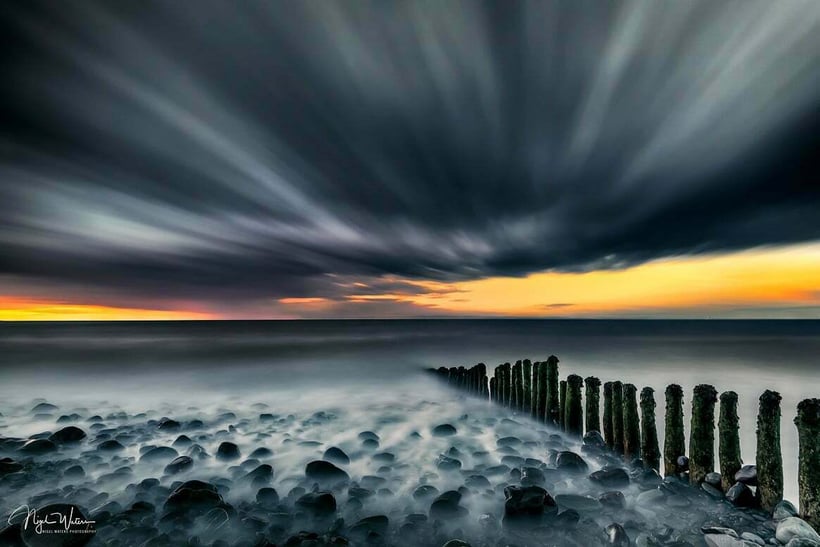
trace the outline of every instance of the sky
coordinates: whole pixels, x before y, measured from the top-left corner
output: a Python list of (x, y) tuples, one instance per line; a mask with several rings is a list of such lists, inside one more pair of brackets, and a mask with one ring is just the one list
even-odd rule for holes
[(272, 2), (197, 1), (197, 8), (175, 1), (3, 2), (0, 14), (0, 320), (481, 317), (820, 318), (820, 4), (812, 0), (785, 2)]

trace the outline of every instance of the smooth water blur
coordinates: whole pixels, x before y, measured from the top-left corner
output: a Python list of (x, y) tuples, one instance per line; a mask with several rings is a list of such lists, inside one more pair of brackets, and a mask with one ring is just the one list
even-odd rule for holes
[(655, 388), (658, 403), (659, 427), (663, 428), (663, 388), (671, 382), (683, 385), (688, 405), (693, 385), (710, 382), (720, 391), (735, 390), (740, 396), (741, 438), (744, 462), (754, 463), (757, 398), (765, 388), (778, 390), (783, 396), (782, 440), (787, 498), (796, 501), (797, 436), (792, 421), (797, 403), (803, 398), (820, 396), (820, 379), (817, 358), (820, 353), (820, 321), (651, 321), (629, 320), (408, 320), (386, 321), (332, 321), (55, 323), (0, 323), (0, 399), (19, 402), (40, 397), (59, 402), (68, 400), (90, 406), (114, 399), (120, 405), (143, 409), (162, 401), (236, 400), (280, 392), (303, 394), (302, 404), (320, 409), (324, 398), (317, 394), (330, 388), (339, 393), (410, 393), (426, 384), (419, 380), (422, 368), (485, 363), (489, 366), (524, 358), (542, 360), (552, 353), (560, 357), (561, 374), (598, 375), (603, 381), (618, 380)]

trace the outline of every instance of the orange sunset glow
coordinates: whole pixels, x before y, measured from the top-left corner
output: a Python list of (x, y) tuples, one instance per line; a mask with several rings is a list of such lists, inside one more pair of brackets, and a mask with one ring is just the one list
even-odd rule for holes
[[(749, 251), (728, 254), (664, 259), (621, 270), (602, 270), (583, 273), (544, 272), (524, 277), (495, 277), (463, 282), (444, 282), (417, 280), (402, 280), (406, 285), (422, 289), (416, 292), (372, 294), (350, 294), (337, 300), (320, 297), (285, 297), (244, 316), (250, 318), (300, 317), (304, 313), (346, 309), (339, 306), (362, 306), (382, 302), (393, 302), (438, 315), (534, 317), (639, 317), (643, 316), (672, 317), (770, 316), (815, 318), (820, 316), (820, 243)], [(0, 296), (0, 319), (10, 321), (67, 320), (201, 320), (239, 317), (236, 312), (226, 315), (216, 311), (206, 312), (209, 303), (203, 302), (197, 311), (181, 309), (167, 310), (115, 307), (94, 303), (55, 301)]]

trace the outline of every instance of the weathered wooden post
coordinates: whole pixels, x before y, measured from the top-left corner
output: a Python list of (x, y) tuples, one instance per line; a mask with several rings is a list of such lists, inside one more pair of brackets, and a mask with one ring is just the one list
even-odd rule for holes
[(546, 362), (539, 363), (538, 389), (537, 416), (538, 420), (545, 423), (549, 423), (547, 406), (548, 392), (548, 366)]
[(624, 457), (628, 462), (640, 456), (640, 428), (637, 404), (637, 390), (635, 385), (628, 383), (622, 386), (623, 406), (624, 440)]
[(559, 383), (559, 425), (561, 430), (566, 430), (566, 398), (567, 384), (566, 380), (561, 380)]
[(758, 486), (758, 492), (762, 508), (771, 513), (778, 502), (782, 501), (784, 484), (780, 437), (780, 420), (781, 416), (780, 405), (781, 397), (779, 393), (767, 389), (760, 397), (757, 427), (757, 439), (756, 462)]
[(623, 410), (623, 384), (619, 381), (612, 382), (612, 409), (613, 431), (613, 450), (619, 454), (623, 454), (624, 448), (624, 433)]
[(573, 374), (568, 376), (566, 381), (565, 418), (565, 430), (570, 434), (579, 437), (583, 436), (583, 415), (581, 391), (583, 384), (583, 380), (581, 376)]
[(548, 423), (558, 426), (560, 423), (559, 377), (558, 363), (559, 361), (556, 356), (552, 355), (547, 359), (546, 376), (546, 419)]
[(522, 363), (519, 359), (512, 367), (512, 380), (511, 385), (512, 389), (511, 396), (512, 399), (511, 408), (517, 411), (520, 409), (522, 394), (522, 376), (521, 371), (522, 367)]
[(511, 367), (510, 363), (504, 363), (502, 366), (502, 404), (509, 407), (511, 403)]
[(497, 404), (501, 404), (501, 382), (502, 384), (501, 375), (501, 365), (499, 365), (494, 368), (495, 392), (493, 397), (493, 401)]
[(664, 476), (675, 476), (684, 470), (678, 470), (677, 460), (679, 456), (685, 455), (685, 445), (683, 415), (683, 392), (681, 386), (671, 383), (665, 390), (666, 403), (665, 410), (664, 468)]
[(601, 381), (596, 377), (589, 376), (584, 380), (585, 390), (585, 432), (597, 431), (601, 434), (600, 411), (600, 389)]
[(799, 445), (798, 481), (799, 495), (799, 507), (802, 518), (816, 529), (820, 531), (820, 399), (815, 398), (804, 400), (799, 403), (794, 421), (798, 431)]
[(532, 366), (531, 401), (530, 413), (532, 418), (538, 420), (539, 419), (538, 409), (540, 393), (539, 386), (540, 362), (535, 361)]
[(497, 393), (496, 392), (496, 383), (497, 379), (494, 375), (489, 381), (490, 399), (491, 401), (495, 402)]
[(612, 412), (612, 382), (605, 382), (603, 386), (604, 398), (603, 433), (606, 444), (610, 449), (614, 449), (613, 413)]
[(721, 485), (725, 493), (734, 483), (734, 476), (741, 467), (742, 461), (739, 434), (739, 419), (737, 411), (738, 395), (733, 391), (727, 391), (720, 394), (720, 407), (718, 424), (719, 436), (719, 458), (721, 478)]
[(660, 467), (660, 454), (656, 423), (655, 411), (656, 405), (653, 388), (649, 387), (645, 387), (641, 390), (640, 397), (641, 419), (641, 457), (644, 463), (645, 468), (659, 471)]
[(690, 484), (699, 486), (703, 481), (706, 475), (714, 470), (714, 439), (715, 419), (714, 412), (717, 399), (717, 392), (713, 385), (701, 384), (694, 387), (693, 393), (690, 432), (689, 459), (689, 478)]
[(485, 363), (479, 363), (479, 385), (480, 383), (479, 395), (485, 398), (487, 398), (489, 394), (488, 381), (487, 368)]
[(523, 395), (521, 411), (529, 414), (531, 411), (532, 389), (532, 362), (528, 359), (524, 359), (522, 368), (523, 380), (522, 387), (523, 385)]

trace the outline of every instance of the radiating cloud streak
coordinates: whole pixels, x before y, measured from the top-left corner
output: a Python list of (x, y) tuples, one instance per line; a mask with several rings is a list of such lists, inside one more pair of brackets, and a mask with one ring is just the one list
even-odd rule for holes
[[(624, 267), (657, 258), (820, 240), (820, 174), (817, 159), (820, 101), (820, 7), (814, 2), (561, 3), (396, 2), (198, 3), (198, 9), (168, 1), (142, 4), (77, 2), (68, 7), (36, 2), (0, 7), (4, 75), (0, 103), (0, 294), (73, 291), (113, 305), (205, 300), (222, 311), (237, 303), (279, 313), (289, 298), (338, 314), (337, 302), (357, 302), (370, 314), (383, 294), (413, 295), (412, 280), (450, 282), (544, 271), (586, 271)], [(388, 314), (418, 313), (400, 298)], [(405, 284), (399, 294), (378, 284)]]

